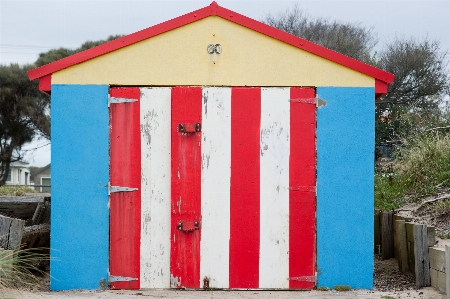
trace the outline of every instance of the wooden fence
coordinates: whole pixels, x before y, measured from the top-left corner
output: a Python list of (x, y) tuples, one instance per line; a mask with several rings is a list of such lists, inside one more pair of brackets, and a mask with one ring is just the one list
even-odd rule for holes
[(35, 195), (31, 196), (0, 196), (0, 248), (11, 250), (45, 247), (49, 247), (49, 235), (50, 227), (49, 223), (50, 219), (50, 197), (43, 195)]
[(414, 223), (407, 218), (395, 215), (393, 212), (379, 212), (375, 214), (374, 224), (375, 226), (374, 242), (375, 246), (375, 253), (381, 254), (382, 259), (397, 258), (399, 269), (402, 273), (409, 272), (414, 273), (417, 288), (428, 286), (432, 286), (441, 291), (447, 293), (447, 298), (450, 299), (450, 271), (446, 271), (450, 268), (450, 248), (434, 247), (435, 243), (435, 228), (424, 224)]

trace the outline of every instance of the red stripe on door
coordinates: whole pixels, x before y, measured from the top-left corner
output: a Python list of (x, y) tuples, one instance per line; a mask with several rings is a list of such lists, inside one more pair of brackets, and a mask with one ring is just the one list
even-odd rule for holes
[[(130, 192), (119, 192), (110, 194), (110, 275), (135, 278), (140, 278), (140, 243), (141, 201), (141, 157), (140, 134), (140, 106), (139, 101), (130, 103), (119, 103), (110, 105), (110, 186), (116, 186), (138, 188), (138, 190)], [(112, 97), (140, 100), (140, 90), (136, 88), (111, 88), (110, 93)], [(134, 281), (116, 282), (110, 283), (110, 287), (117, 289), (140, 289), (139, 279)]]
[(230, 197), (230, 235), (229, 288), (258, 288), (259, 282), (259, 258), (260, 236), (260, 132), (261, 92), (260, 88), (236, 88), (232, 89), (231, 110), (231, 166)]
[(171, 252), (170, 264), (171, 280), (171, 287), (200, 288), (200, 235), (201, 223), (201, 147), (202, 91), (201, 87), (173, 87), (172, 92), (172, 113), (171, 136)]
[[(315, 264), (316, 222), (315, 216), (316, 210), (316, 197), (315, 193), (316, 179), (316, 142), (315, 138), (316, 124), (316, 106), (312, 103), (297, 101), (291, 101), (290, 106), (290, 159), (289, 182), (290, 186), (289, 199), (289, 288), (310, 289), (314, 288)], [(311, 88), (291, 88), (291, 99), (310, 99), (315, 97), (315, 90)]]

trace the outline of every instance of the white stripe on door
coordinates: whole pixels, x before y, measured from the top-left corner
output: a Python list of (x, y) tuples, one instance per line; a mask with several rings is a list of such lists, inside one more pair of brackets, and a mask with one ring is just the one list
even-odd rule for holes
[(290, 88), (261, 88), (261, 131), (260, 184), (260, 249), (259, 288), (288, 288), (289, 284), (288, 280), (289, 274), (288, 262), (289, 236), (289, 143)]
[(209, 279), (211, 288), (228, 288), (229, 282), (229, 249), (230, 227), (230, 197), (231, 133), (231, 88), (204, 87), (202, 91), (202, 158), (201, 191), (201, 205), (202, 221), (200, 251), (200, 286), (204, 285), (202, 281), (206, 275)]
[(142, 200), (141, 207), (141, 249), (140, 256), (141, 264), (140, 271), (141, 275), (140, 288), (170, 288), (170, 236), (171, 220), (170, 206), (171, 198), (170, 194), (171, 186), (171, 161), (170, 157), (171, 141), (171, 88), (161, 88), (141, 88), (141, 98), (140, 115), (142, 180), (141, 187)]

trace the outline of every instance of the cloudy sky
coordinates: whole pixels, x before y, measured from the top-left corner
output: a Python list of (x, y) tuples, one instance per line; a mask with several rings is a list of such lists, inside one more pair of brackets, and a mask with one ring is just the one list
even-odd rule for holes
[[(0, 64), (19, 63), (19, 64), (32, 63), (37, 59), (39, 53), (58, 47), (77, 48), (85, 41), (104, 39), (110, 35), (132, 33), (205, 6), (209, 5), (211, 1), (118, 1), (79, 1), (42, 1), (0, 0)], [(364, 0), (352, 1), (252, 1), (219, 0), (217, 4), (255, 19), (260, 20), (269, 13), (275, 14), (290, 8), (296, 3), (311, 16), (335, 19), (345, 22), (359, 23), (377, 33), (379, 42), (375, 50), (381, 50), (383, 45), (393, 40), (395, 36), (421, 39), (427, 36), (432, 39), (440, 39), (442, 51), (450, 51), (450, 0), (432, 1), (381, 1), (368, 1)], [(50, 146), (45, 146), (29, 155), (28, 159), (32, 165), (44, 166), (50, 162)], [(45, 145), (46, 141), (39, 141), (38, 145)]]

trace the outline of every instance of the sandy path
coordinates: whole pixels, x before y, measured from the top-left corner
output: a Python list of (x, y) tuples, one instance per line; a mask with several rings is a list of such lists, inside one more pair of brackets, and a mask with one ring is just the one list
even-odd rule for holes
[(430, 287), (419, 290), (410, 290), (399, 292), (383, 292), (364, 290), (359, 290), (346, 292), (326, 291), (186, 291), (164, 290), (115, 291), (111, 290), (103, 291), (74, 291), (52, 292), (32, 292), (24, 291), (0, 290), (0, 296), (6, 299), (19, 299), (23, 298), (30, 299), (46, 298), (50, 299), (63, 298), (79, 299), (92, 298), (112, 299), (145, 298), (171, 298), (176, 299), (199, 298), (197, 299), (210, 298), (224, 299), (233, 298), (255, 299), (272, 298), (332, 298), (369, 298), (400, 299), (413, 298), (432, 299), (445, 298), (445, 295)]

